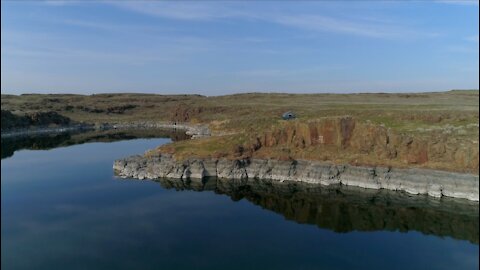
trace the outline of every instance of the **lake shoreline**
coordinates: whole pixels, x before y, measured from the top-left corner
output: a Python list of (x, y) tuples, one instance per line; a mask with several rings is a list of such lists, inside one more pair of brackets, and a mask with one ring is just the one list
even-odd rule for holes
[(78, 131), (90, 131), (96, 129), (94, 125), (84, 124), (80, 124), (78, 125), (74, 125), (55, 127), (38, 127), (26, 129), (15, 129), (1, 132), (1, 138), (10, 138), (15, 137), (30, 136), (42, 134), (54, 134), (67, 132)]
[(1, 132), (1, 138), (7, 138), (38, 135), (41, 134), (53, 134), (77, 131), (109, 130), (116, 129), (122, 130), (129, 129), (156, 129), (179, 130), (185, 131), (186, 134), (192, 136), (192, 138), (197, 138), (210, 136), (210, 130), (205, 125), (195, 125), (180, 123), (182, 124), (175, 124), (159, 122), (122, 122), (118, 123), (104, 123), (99, 125), (91, 124), (81, 124), (56, 127), (38, 127), (27, 129), (16, 129), (4, 131)]
[(479, 175), (416, 168), (402, 169), (383, 167), (354, 166), (345, 164), (333, 164), (322, 162), (302, 160), (296, 160), (284, 161), (268, 159), (238, 159), (234, 160), (222, 159), (197, 159), (193, 158), (178, 162), (171, 154), (159, 154), (146, 157), (138, 155), (116, 160), (113, 165), (114, 173), (118, 176), (125, 178), (152, 179), (164, 178), (187, 179), (202, 179), (206, 177), (215, 177), (234, 180), (253, 179), (267, 179), (281, 182), (286, 181), (302, 182), (327, 186), (335, 184), (373, 189), (383, 189), (401, 191), (411, 194), (424, 194), (434, 197), (440, 197), (444, 196), (479, 202)]

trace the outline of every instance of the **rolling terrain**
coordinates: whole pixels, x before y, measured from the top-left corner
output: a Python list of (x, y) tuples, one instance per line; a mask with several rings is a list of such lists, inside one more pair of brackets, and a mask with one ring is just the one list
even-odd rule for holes
[[(147, 155), (159, 152), (173, 154), (176, 159), (184, 159), (192, 157), (237, 159), (242, 158), (267, 158), (283, 160), (297, 159), (372, 166), (378, 165), (405, 168), (415, 167), (478, 174), (479, 164), (478, 142), (479, 138), (479, 90), (454, 90), (446, 92), (388, 94), (384, 93), (346, 94), (303, 94), (251, 93), (209, 97), (198, 95), (111, 94), (81, 95), (50, 94), (1, 95), (2, 117), (2, 133), (5, 129), (3, 123), (4, 114), (12, 114), (19, 117), (40, 113), (51, 114), (65, 122), (83, 123), (96, 125), (130, 123), (148, 123), (152, 122), (201, 124), (208, 125), (212, 133), (211, 137), (174, 142), (153, 150)], [(292, 110), (298, 117), (293, 120), (281, 120), (281, 114)]]

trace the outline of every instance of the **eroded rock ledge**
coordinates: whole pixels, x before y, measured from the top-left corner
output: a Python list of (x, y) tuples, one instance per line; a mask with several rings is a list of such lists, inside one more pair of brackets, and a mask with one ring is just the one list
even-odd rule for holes
[(434, 197), (444, 196), (479, 201), (479, 176), (475, 175), (423, 169), (395, 169), (384, 167), (362, 167), (347, 165), (336, 165), (313, 161), (298, 160), (288, 161), (249, 159), (234, 160), (220, 159), (189, 159), (181, 162), (176, 160), (169, 154), (160, 154), (152, 156), (133, 156), (115, 161), (113, 166), (115, 174), (121, 177), (128, 178), (148, 179), (167, 178), (187, 179), (191, 178), (200, 179), (207, 177), (215, 177), (229, 179), (241, 179), (254, 178), (281, 181), (294, 181), (325, 185), (340, 184), (348, 186), (355, 186), (365, 188), (404, 191), (411, 194), (427, 194)]

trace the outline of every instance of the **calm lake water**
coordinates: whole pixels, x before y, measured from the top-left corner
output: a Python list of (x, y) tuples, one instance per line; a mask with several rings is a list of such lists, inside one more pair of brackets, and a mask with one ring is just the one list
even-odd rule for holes
[[(231, 181), (212, 179), (201, 181), (158, 180), (154, 181), (115, 178), (112, 169), (113, 161), (118, 158), (140, 153), (171, 140), (163, 138), (137, 139), (111, 142), (91, 142), (92, 140), (73, 140), (84, 144), (51, 143), (43, 147), (33, 139), (28, 143), (2, 140), (1, 183), (1, 269), (343, 269), (479, 269), (479, 226), (478, 204), (461, 201), (349, 188), (319, 187), (286, 183), (279, 184), (261, 180)], [(23, 148), (52, 148), (48, 150), (17, 150)]]

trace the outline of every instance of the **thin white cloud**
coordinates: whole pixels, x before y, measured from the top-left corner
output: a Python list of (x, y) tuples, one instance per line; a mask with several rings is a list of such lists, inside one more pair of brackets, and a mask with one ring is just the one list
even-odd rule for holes
[(163, 54), (156, 51), (136, 51), (134, 52), (126, 50), (120, 52), (116, 52), (101, 50), (95, 50), (80, 48), (54, 48), (33, 46), (5, 46), (1, 51), (2, 56), (11, 56), (16, 58), (23, 57), (30, 59), (47, 59), (50, 61), (58, 61), (63, 62), (66, 60), (82, 62), (90, 61), (93, 63), (108, 63), (113, 62), (123, 64), (143, 65), (148, 63), (157, 62), (169, 63), (181, 61), (181, 52), (172, 52), (171, 50), (169, 54)]
[(163, 27), (141, 24), (131, 24), (116, 23), (96, 21), (90, 21), (74, 19), (65, 19), (63, 20), (52, 20), (49, 22), (55, 23), (62, 24), (79, 27), (88, 28), (96, 30), (112, 32), (124, 32), (132, 33), (136, 35), (141, 34), (146, 34), (150, 35), (158, 33), (173, 32), (177, 29), (170, 27)]
[(124, 26), (118, 25), (114, 25), (103, 23), (88, 21), (87, 21), (67, 19), (59, 22), (68, 25), (83, 27), (101, 30), (111, 31), (115, 31), (124, 30)]
[(44, 0), (46, 1), (41, 1), (38, 3), (43, 4), (50, 6), (65, 6), (70, 5), (77, 4), (81, 3), (81, 1), (75, 0)]
[(347, 68), (346, 66), (336, 65), (328, 65), (330, 66), (319, 67), (319, 66), (315, 67), (299, 69), (294, 68), (286, 69), (253, 69), (243, 70), (227, 73), (227, 75), (232, 75), (244, 77), (275, 77), (280, 78), (289, 76), (290, 77), (294, 77), (302, 75), (312, 75), (319, 74), (331, 71), (336, 71), (341, 70)]
[(337, 19), (329, 17), (316, 15), (303, 15), (299, 16), (287, 15), (279, 15), (275, 16), (271, 16), (269, 20), (276, 23), (288, 26), (317, 31), (322, 31), (344, 33), (357, 35), (361, 36), (383, 38), (394, 37), (398, 35), (398, 31), (392, 31), (392, 29), (383, 29), (383, 27), (375, 24), (371, 24)]
[(261, 21), (315, 32), (333, 32), (375, 38), (425, 37), (434, 37), (438, 35), (437, 33), (421, 33), (417, 31), (411, 30), (385, 20), (368, 17), (363, 20), (358, 18), (337, 18), (315, 14), (297, 13), (288, 10), (269, 12), (246, 10), (244, 5), (238, 5), (238, 3), (214, 3), (204, 2), (198, 3), (186, 2), (157, 2), (153, 1), (143, 2), (120, 2), (107, 2), (120, 8), (162, 18), (178, 20), (197, 21), (212, 21), (224, 19), (236, 19)]
[(479, 43), (479, 35), (471, 35), (473, 36), (466, 37), (465, 40), (473, 42)]
[(478, 45), (476, 48), (472, 46), (460, 45), (449, 45), (451, 46), (446, 46), (446, 50), (449, 52), (456, 53), (467, 53), (465, 54), (477, 53), (478, 55)]
[(18, 56), (31, 57), (45, 58), (52, 59), (72, 59), (79, 59), (93, 61), (91, 60), (107, 62), (106, 61), (122, 63), (127, 64), (138, 64), (136, 65), (144, 64), (147, 62), (151, 62), (166, 61), (167, 59), (156, 56), (148, 55), (140, 55), (130, 56), (127, 54), (115, 53), (103, 52), (84, 50), (71, 50), (59, 51), (37, 50), (11, 49), (7, 54)]
[(478, 6), (479, 4), (479, 0), (437, 0), (436, 3), (449, 4), (457, 5), (472, 6)]
[(200, 21), (231, 17), (233, 15), (230, 10), (220, 5), (211, 5), (203, 3), (189, 2), (146, 1), (137, 1), (133, 2), (129, 1), (111, 1), (105, 2), (124, 9), (150, 15), (164, 18), (180, 20), (200, 20)]

